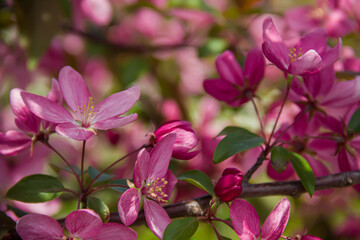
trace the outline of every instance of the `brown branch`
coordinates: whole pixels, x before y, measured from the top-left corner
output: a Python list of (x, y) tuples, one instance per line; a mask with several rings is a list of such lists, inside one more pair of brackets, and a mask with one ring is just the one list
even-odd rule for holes
[(160, 45), (156, 46), (148, 45), (130, 45), (118, 43), (113, 43), (102, 37), (92, 33), (81, 31), (83, 30), (76, 29), (69, 25), (63, 24), (61, 28), (65, 31), (82, 37), (100, 45), (108, 47), (113, 50), (116, 51), (128, 53), (140, 54), (158, 52), (165, 51), (174, 50), (186, 47), (198, 47), (198, 46), (190, 44), (187, 39), (184, 39), (184, 42), (178, 44)]

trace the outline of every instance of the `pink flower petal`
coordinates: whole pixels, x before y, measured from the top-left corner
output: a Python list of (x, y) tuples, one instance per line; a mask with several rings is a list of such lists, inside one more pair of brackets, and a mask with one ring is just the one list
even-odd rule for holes
[(0, 132), (0, 153), (4, 155), (12, 155), (16, 154), (20, 151), (30, 146), (32, 142), (31, 138), (23, 133), (18, 131), (13, 130), (9, 130), (4, 134)]
[(73, 122), (74, 120), (71, 114), (64, 108), (60, 105), (44, 97), (37, 95), (25, 92), (22, 92), (21, 94), (25, 103), (30, 110), (32, 112), (39, 117), (45, 120), (56, 123)]
[(134, 86), (126, 90), (113, 94), (96, 105), (95, 108), (96, 115), (92, 121), (92, 123), (103, 120), (107, 119), (124, 114), (126, 112), (130, 109), (139, 98), (140, 94), (140, 90), (138, 86)]
[(119, 117), (117, 116), (107, 119), (98, 121), (92, 124), (92, 127), (96, 129), (102, 130), (106, 130), (110, 129), (117, 128), (124, 126), (136, 120), (138, 116), (136, 113), (128, 116), (123, 117)]
[(159, 141), (156, 145), (152, 150), (150, 154), (150, 159), (149, 172), (147, 178), (147, 182), (150, 182), (150, 178), (156, 179), (156, 177), (162, 177), (166, 174), (171, 157), (173, 149), (173, 146), (176, 138), (176, 134), (170, 133), (172, 134), (169, 134)]
[(61, 225), (54, 219), (48, 216), (40, 214), (29, 214), (22, 217), (17, 221), (16, 230), (23, 240), (39, 240), (37, 239), (48, 240), (61, 239), (64, 235)]
[(101, 219), (98, 214), (96, 214), (93, 210), (87, 209), (82, 209), (74, 211), (67, 216), (65, 220), (65, 226), (68, 231), (73, 238), (77, 237), (84, 238), (90, 238), (96, 236), (99, 232), (103, 224)]
[(359, 169), (356, 158), (351, 154), (344, 148), (342, 148), (339, 153), (338, 156), (339, 167), (342, 172), (357, 170), (359, 170)]
[(92, 240), (135, 240), (137, 239), (137, 235), (135, 231), (130, 228), (118, 223), (104, 223), (101, 228), (98, 234), (97, 234), (95, 238), (92, 238)]
[(166, 175), (164, 177), (168, 183), (167, 183), (163, 189), (163, 192), (169, 196), (167, 197), (163, 197), (164, 200), (168, 200), (169, 199), (172, 192), (177, 182), (177, 178), (168, 168)]
[(144, 208), (145, 216), (147, 224), (152, 232), (160, 239), (162, 239), (163, 235), (164, 232), (166, 228), (171, 221), (167, 213), (162, 207), (152, 200), (144, 199)]
[(90, 94), (87, 86), (85, 82), (79, 73), (69, 66), (65, 66), (60, 70), (59, 75), (59, 83), (63, 98), (69, 107), (73, 111), (77, 111), (78, 107), (82, 107), (84, 104), (87, 105), (89, 101)]
[(260, 233), (260, 221), (257, 213), (254, 207), (248, 202), (241, 199), (237, 199), (232, 202), (229, 213), (232, 222), (234, 227), (234, 229), (238, 236), (243, 240), (256, 240)]
[(122, 194), (118, 203), (118, 209), (120, 218), (123, 223), (128, 226), (129, 225), (133, 223), (137, 218), (139, 212), (140, 206), (140, 198), (138, 190), (134, 188), (131, 188), (126, 191)]
[(46, 97), (47, 98), (52, 101), (57, 103), (61, 105), (63, 100), (62, 97), (59, 84), (57, 80), (53, 78), (52, 81), (52, 85), (50, 90)]
[(56, 126), (55, 130), (58, 134), (71, 138), (75, 140), (82, 141), (89, 139), (92, 135), (93, 137), (94, 132), (90, 130), (79, 126), (69, 122), (65, 123), (62, 123)]
[(248, 54), (245, 61), (244, 70), (244, 75), (248, 80), (249, 85), (252, 87), (256, 86), (263, 77), (264, 76), (265, 68), (265, 60), (263, 55), (261, 51), (260, 50), (255, 48), (251, 51)]
[(86, 16), (92, 21), (96, 24), (101, 26), (106, 25), (110, 22), (112, 18), (113, 12), (112, 6), (108, 0), (82, 0), (80, 5), (83, 12), (85, 16)]
[(320, 55), (314, 50), (310, 50), (306, 52), (306, 53), (290, 64), (289, 68), (289, 72), (294, 75), (302, 75), (308, 73), (313, 73), (320, 70), (320, 68), (322, 64), (322, 59)]
[(145, 180), (147, 180), (150, 162), (150, 155), (147, 151), (146, 149), (142, 149), (139, 153), (137, 157), (137, 161), (135, 163), (133, 174), (133, 178), (134, 184), (136, 188), (140, 188)]
[(288, 222), (290, 214), (290, 203), (288, 199), (287, 198), (283, 198), (275, 207), (272, 211), (268, 216), (265, 221), (262, 228), (262, 239), (267, 240), (278, 240), (284, 231), (285, 228)]
[(333, 64), (333, 63), (339, 59), (342, 47), (342, 41), (340, 37), (338, 43), (333, 49), (328, 50), (323, 54), (321, 54), (322, 60), (323, 60), (322, 67), (322, 68), (326, 68)]
[(310, 33), (305, 36), (296, 44), (295, 48), (303, 53), (304, 53), (310, 50), (314, 50), (320, 54), (326, 50), (327, 46), (327, 35), (325, 29), (320, 28)]
[(30, 111), (24, 102), (24, 101), (21, 95), (24, 91), (20, 89), (16, 88), (15, 88), (10, 91), (10, 104), (14, 114), (16, 115), (15, 124), (16, 122), (17, 127), (25, 132), (37, 133), (39, 132), (41, 120)]
[(208, 79), (210, 80), (205, 80), (203, 83), (204, 88), (206, 92), (215, 98), (219, 100), (224, 101), (229, 104), (235, 101), (237, 97), (241, 96), (241, 92), (237, 89), (234, 86), (223, 79)]
[(218, 56), (216, 60), (216, 67), (219, 74), (221, 78), (227, 81), (231, 84), (240, 85), (242, 86), (244, 83), (243, 74), (240, 66), (232, 52), (228, 51), (225, 51), (225, 52)]
[(346, 81), (338, 82), (336, 82), (333, 86), (333, 87), (323, 99), (321, 104), (326, 105), (332, 107), (340, 108), (341, 107), (346, 107), (350, 105), (355, 104), (360, 100), (360, 79), (359, 77), (355, 78), (356, 79)]

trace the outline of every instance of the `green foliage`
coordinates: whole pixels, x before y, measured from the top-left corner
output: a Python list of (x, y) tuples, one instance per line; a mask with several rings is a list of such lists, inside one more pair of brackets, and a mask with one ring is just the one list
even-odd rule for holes
[(360, 132), (360, 108), (356, 110), (352, 116), (348, 125), (348, 133), (352, 133), (357, 134)]
[(121, 78), (124, 85), (124, 86), (128, 86), (135, 81), (142, 75), (148, 71), (150, 67), (148, 60), (145, 58), (138, 57), (134, 57), (125, 62), (121, 72)]
[(185, 240), (190, 238), (196, 231), (199, 225), (199, 221), (195, 218), (194, 217), (190, 217), (188, 218), (184, 218), (175, 220), (170, 223), (165, 230), (163, 237), (163, 240)]
[(103, 222), (108, 222), (110, 219), (110, 211), (108, 207), (101, 199), (93, 197), (89, 197), (87, 200), (87, 207), (90, 209), (94, 210), (101, 218)]
[(178, 176), (178, 179), (181, 180), (185, 181), (207, 192), (212, 195), (214, 195), (214, 187), (208, 176), (204, 173), (200, 171), (196, 170), (191, 170), (183, 173)]
[(286, 168), (289, 162), (290, 158), (290, 156), (287, 150), (280, 146), (275, 146), (271, 151), (271, 166), (273, 167), (275, 171), (279, 172), (283, 172)]
[(264, 143), (264, 138), (261, 137), (245, 129), (237, 127), (227, 127), (221, 131), (218, 136), (222, 135), (226, 135), (226, 137), (220, 141), (215, 150), (213, 158), (213, 162), (216, 164), (221, 162), (230, 157), (240, 152), (253, 148), (257, 147)]
[[(118, 179), (111, 181), (110, 185), (111, 184), (117, 184), (127, 186), (127, 180), (125, 179)], [(112, 189), (122, 193), (129, 189), (130, 188), (120, 187), (111, 187)]]
[[(87, 171), (92, 181), (99, 173), (101, 172), (96, 169), (90, 166), (89, 166)], [(98, 182), (107, 181), (113, 178), (115, 176), (113, 175), (102, 173), (99, 178), (96, 178), (98, 179), (94, 182)]]
[(56, 178), (52, 176), (40, 174), (32, 175), (23, 178), (12, 187), (7, 193), (6, 197), (11, 199), (29, 203), (35, 203), (46, 202), (56, 198), (60, 196), (64, 187), (60, 181)]
[(45, 52), (49, 47), (51, 40), (61, 27), (61, 22), (63, 15), (61, 6), (58, 1), (38, 0), (29, 1), (27, 0), (14, 0), (14, 7), (17, 23), (21, 36), (22, 43), (27, 50), (29, 58), (29, 68), (35, 68), (38, 60)]
[(214, 56), (219, 54), (226, 50), (227, 46), (228, 48), (228, 44), (224, 39), (218, 38), (209, 38), (205, 43), (204, 45), (199, 48), (199, 57), (201, 57)]

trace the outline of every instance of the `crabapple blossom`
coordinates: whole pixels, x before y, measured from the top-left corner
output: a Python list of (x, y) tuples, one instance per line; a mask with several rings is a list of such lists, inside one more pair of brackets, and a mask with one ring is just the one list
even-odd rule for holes
[(67, 104), (76, 117), (75, 118), (63, 107), (43, 97), (33, 94), (25, 92), (21, 94), (26, 105), (34, 114), (41, 118), (54, 123), (59, 123), (54, 130), (59, 134), (77, 140), (81, 141), (89, 139), (95, 133), (96, 135), (96, 129), (103, 130), (120, 127), (130, 123), (136, 120), (138, 114), (130, 114), (129, 116), (119, 117), (131, 108), (138, 99), (140, 95), (139, 87), (135, 86), (125, 91), (118, 92), (114, 94), (95, 105), (86, 85), (80, 74), (70, 67), (67, 66), (62, 68), (59, 74), (59, 83), (62, 94)]
[(217, 57), (216, 62), (216, 67), (220, 77), (219, 79), (211, 79), (205, 80), (203, 84), (205, 91), (217, 99), (225, 102), (232, 107), (237, 107), (247, 102), (254, 97), (257, 88), (264, 75), (265, 67), (265, 61), (261, 51), (257, 49), (254, 49), (248, 53), (243, 71), (231, 51), (226, 51)]
[(250, 203), (246, 201), (241, 199), (237, 199), (232, 202), (230, 209), (230, 217), (234, 227), (234, 229), (238, 236), (243, 240), (255, 240), (259, 237), (261, 231), (261, 239), (266, 240), (278, 240), (282, 234), (288, 222), (290, 214), (290, 203), (287, 198), (283, 198), (275, 207), (266, 219), (261, 230), (260, 225), (260, 221), (256, 211), (254, 207)]
[(76, 239), (101, 240), (99, 239), (108, 240), (122, 239), (125, 240), (134, 240), (137, 238), (137, 234), (133, 230), (118, 223), (103, 223), (100, 217), (93, 210), (87, 209), (81, 209), (73, 212), (68, 215), (65, 220), (65, 227), (69, 235), (65, 234), (59, 222), (49, 216), (40, 214), (29, 214), (22, 217), (17, 221), (16, 230), (23, 240), (29, 240), (42, 239), (46, 240), (61, 239)]
[(173, 149), (172, 157), (183, 160), (187, 160), (192, 158), (198, 154), (199, 150), (192, 151), (198, 145), (199, 139), (196, 133), (189, 122), (185, 121), (176, 120), (170, 121), (165, 123), (158, 128), (154, 133), (154, 143), (156, 144), (167, 135), (172, 133), (176, 133), (176, 139), (174, 144)]
[(242, 181), (243, 175), (241, 171), (239, 169), (235, 168), (226, 168), (223, 172), (221, 177), (219, 179), (214, 188), (215, 195), (219, 197), (222, 201), (228, 202), (233, 200), (239, 196), (241, 194), (242, 190)]
[(173, 174), (168, 168), (174, 143), (176, 139), (176, 133), (170, 133), (161, 139), (149, 154), (146, 149), (141, 150), (138, 155), (133, 174), (133, 179), (134, 183), (128, 183), (130, 188), (122, 194), (118, 204), (119, 215), (122, 222), (126, 225), (130, 225), (136, 220), (139, 212), (141, 203), (144, 204), (145, 217), (148, 225), (151, 230), (158, 238), (162, 239), (163, 234), (167, 226), (171, 221), (165, 210), (158, 204), (167, 202), (177, 180)]
[(272, 19), (269, 17), (264, 20), (263, 27), (263, 37), (264, 41), (262, 45), (263, 52), (266, 58), (281, 70), (287, 74), (298, 75), (303, 75), (316, 73), (320, 70), (328, 67), (332, 64), (339, 58), (342, 42), (340, 38), (337, 45), (333, 48), (327, 47), (327, 35), (324, 29), (318, 29), (301, 38), (299, 42), (293, 46), (287, 46), (277, 31)]

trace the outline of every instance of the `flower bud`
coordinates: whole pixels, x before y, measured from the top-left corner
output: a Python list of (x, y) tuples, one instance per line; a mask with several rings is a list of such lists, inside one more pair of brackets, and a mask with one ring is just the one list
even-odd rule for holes
[(154, 141), (155, 144), (167, 135), (171, 133), (176, 133), (176, 139), (174, 144), (173, 149), (172, 157), (183, 160), (188, 160), (192, 158), (198, 154), (200, 150), (192, 151), (198, 143), (199, 139), (196, 133), (189, 122), (177, 120), (173, 120), (165, 123), (158, 128), (154, 133), (155, 138)]
[(234, 200), (236, 198), (241, 194), (242, 190), (242, 183), (243, 175), (241, 171), (239, 169), (235, 168), (226, 168), (223, 172), (222, 176), (220, 178), (214, 187), (215, 195), (219, 197), (222, 201), (227, 202)]

